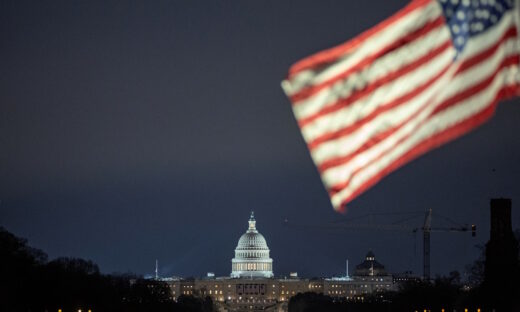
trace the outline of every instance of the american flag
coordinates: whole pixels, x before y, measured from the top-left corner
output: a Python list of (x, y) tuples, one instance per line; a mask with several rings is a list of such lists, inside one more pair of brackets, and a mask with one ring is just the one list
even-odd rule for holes
[(429, 150), (457, 137), (480, 125), (493, 115), (498, 101), (516, 95), (520, 95), (520, 40), (518, 35), (520, 28), (520, 0), (418, 0), (412, 2), (396, 14), (350, 41), (306, 58), (293, 65), (282, 87), (291, 101), (294, 114), (335, 209), (343, 212), (346, 204), (394, 170)]

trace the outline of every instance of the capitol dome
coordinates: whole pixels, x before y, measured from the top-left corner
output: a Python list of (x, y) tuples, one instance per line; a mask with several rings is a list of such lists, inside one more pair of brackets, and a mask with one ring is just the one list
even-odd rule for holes
[(272, 269), (272, 260), (269, 256), (269, 250), (265, 238), (256, 230), (256, 222), (254, 218), (254, 213), (252, 212), (250, 217), (248, 230), (239, 239), (238, 244), (235, 250), (235, 258), (232, 259), (232, 270), (231, 277), (239, 278), (240, 277), (266, 277), (268, 278), (273, 276)]

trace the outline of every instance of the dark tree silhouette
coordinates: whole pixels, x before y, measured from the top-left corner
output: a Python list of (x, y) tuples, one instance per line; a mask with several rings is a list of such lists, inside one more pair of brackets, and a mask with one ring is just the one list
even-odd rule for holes
[(164, 282), (152, 280), (146, 280), (131, 274), (121, 275), (102, 275), (97, 265), (91, 261), (75, 258), (58, 258), (49, 262), (45, 253), (40, 250), (29, 247), (26, 240), (17, 237), (0, 227), (0, 312), (53, 311), (77, 311), (78, 309), (98, 311), (123, 311), (127, 312), (142, 311), (199, 311), (208, 312), (213, 311), (213, 304), (210, 298), (201, 299), (185, 297), (184, 302), (174, 303), (169, 286)]
[(292, 297), (289, 302), (288, 309), (291, 312), (303, 312), (326, 311), (340, 311), (340, 307), (335, 305), (332, 298), (324, 295), (311, 292), (305, 292), (307, 293), (298, 294)]

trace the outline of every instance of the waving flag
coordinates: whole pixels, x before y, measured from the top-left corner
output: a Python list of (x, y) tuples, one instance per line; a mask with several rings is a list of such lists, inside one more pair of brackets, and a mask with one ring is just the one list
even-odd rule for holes
[(520, 93), (520, 15), (519, 0), (418, 0), (411, 3), (393, 16), (354, 39), (336, 47), (317, 53), (294, 64), (282, 86), (291, 101), (294, 114), (335, 209), (342, 211), (346, 204), (395, 169), (429, 150), (461, 135), (481, 124), (491, 117), (498, 101)]

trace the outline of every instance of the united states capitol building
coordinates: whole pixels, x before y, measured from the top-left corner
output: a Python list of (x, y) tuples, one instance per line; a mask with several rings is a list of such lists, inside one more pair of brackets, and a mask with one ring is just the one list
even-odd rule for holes
[(175, 299), (182, 295), (191, 295), (203, 297), (210, 296), (221, 311), (287, 311), (289, 298), (299, 293), (314, 292), (345, 300), (362, 301), (367, 294), (395, 289), (392, 276), (386, 273), (384, 266), (376, 261), (373, 253), (369, 252), (363, 262), (357, 266), (353, 277), (348, 276), (348, 271), (345, 277), (308, 279), (298, 277), (296, 273), (291, 273), (289, 278), (275, 278), (273, 272), (273, 262), (265, 237), (256, 229), (256, 221), (253, 213), (251, 213), (247, 230), (240, 238), (235, 251), (235, 255), (231, 262), (231, 273), (229, 277), (216, 277), (209, 272), (207, 278), (195, 279), (185, 279), (173, 278), (161, 279), (168, 283)]

